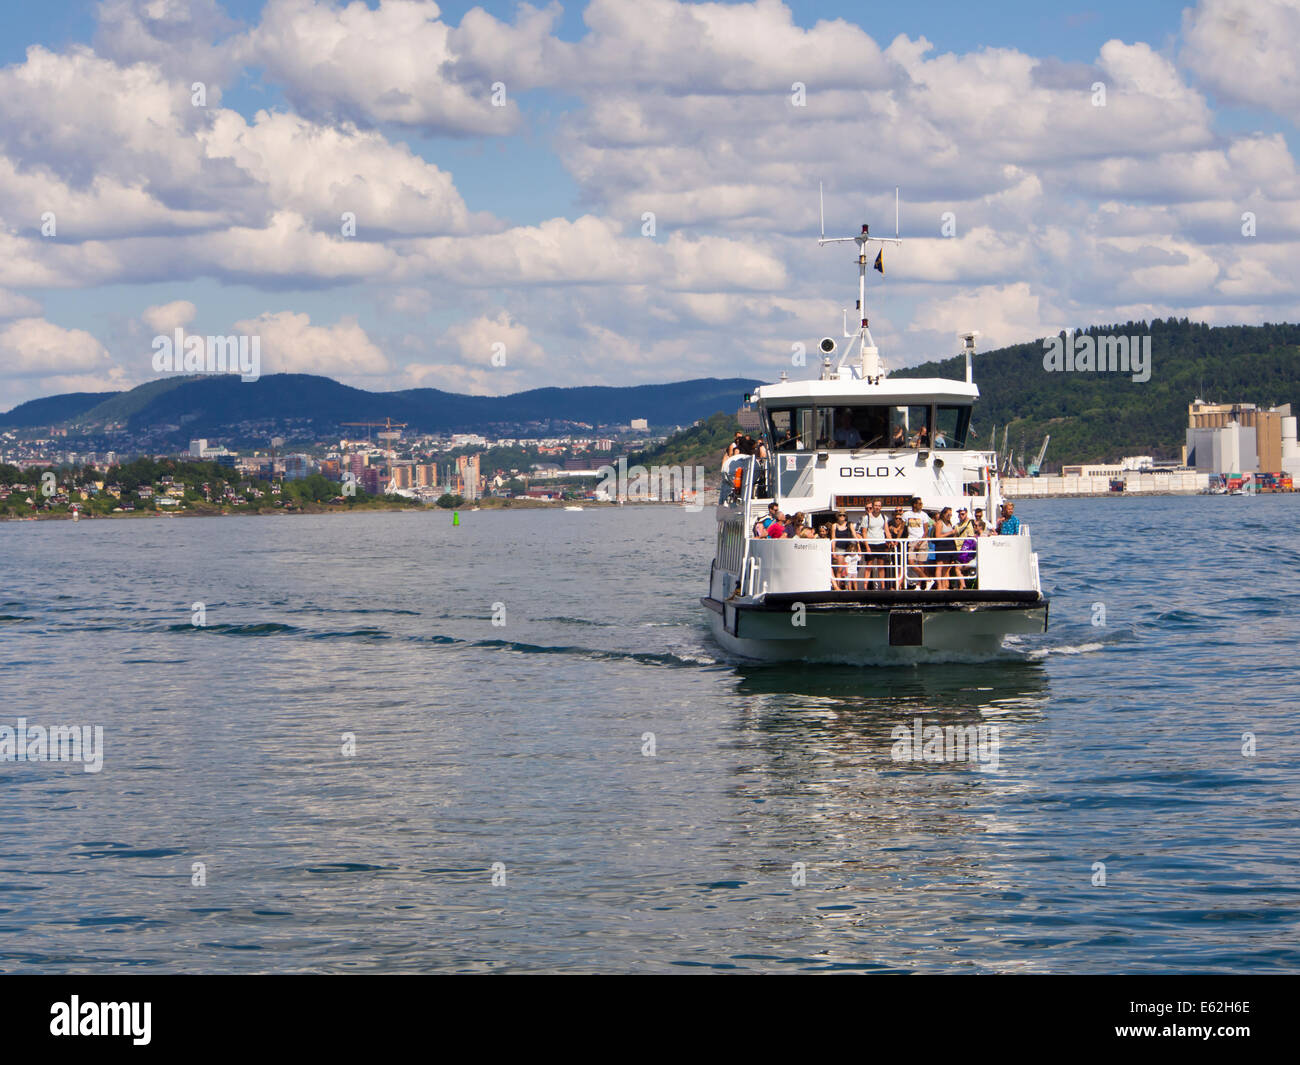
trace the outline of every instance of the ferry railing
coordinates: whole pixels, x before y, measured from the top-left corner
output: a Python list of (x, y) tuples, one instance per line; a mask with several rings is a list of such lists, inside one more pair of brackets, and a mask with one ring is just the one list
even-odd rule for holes
[[(903, 590), (938, 586), (940, 580), (947, 580), (949, 589), (974, 588), (978, 586), (978, 552), (973, 553), (966, 562), (961, 561), (963, 539), (928, 537), (886, 541), (885, 551), (860, 549), (842, 554), (832, 550), (832, 583), (841, 585), (840, 590)], [(950, 540), (957, 550), (950, 554), (938, 546), (942, 543), (946, 549)], [(944, 577), (938, 576), (941, 566), (944, 570)], [(855, 560), (851, 566), (848, 561), (851, 556)], [(935, 550), (931, 559), (931, 545)]]
[(742, 595), (752, 596), (758, 560), (753, 556), (751, 550), (753, 520), (750, 512), (754, 485), (759, 464), (755, 456), (749, 456), (743, 465), (744, 473), (737, 500), (742, 513), (743, 550), (736, 585)]
[[(831, 544), (831, 582), (834, 590), (939, 590), (940, 580), (947, 583), (947, 591), (980, 588), (981, 574), (978, 536), (953, 536), (886, 540), (883, 551), (873, 549), (860, 537), (854, 538), (852, 550), (841, 553)], [(751, 551), (752, 526), (746, 532), (745, 561), (742, 565), (740, 587), (750, 596), (761, 587), (757, 569), (748, 566), (748, 561), (761, 562)], [(1037, 554), (1030, 552), (1028, 577), (1034, 590), (1040, 587)], [(1029, 537), (1028, 527), (1023, 521), (1015, 535)], [(965, 547), (966, 541), (975, 541), (974, 550)], [(962, 559), (969, 549), (970, 556)]]

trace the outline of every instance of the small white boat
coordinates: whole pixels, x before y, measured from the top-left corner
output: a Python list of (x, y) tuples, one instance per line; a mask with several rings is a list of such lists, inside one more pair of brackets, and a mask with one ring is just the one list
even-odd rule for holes
[[(716, 640), (730, 653), (762, 660), (916, 661), (938, 656), (989, 656), (998, 653), (1006, 635), (1046, 632), (1049, 603), (1042, 593), (1036, 554), (1024, 524), (1012, 535), (935, 538), (932, 522), (946, 507), (974, 518), (978, 507), (995, 528), (1002, 503), (995, 452), (975, 447), (970, 416), (980, 393), (972, 378), (976, 332), (962, 334), (966, 380), (888, 378), (862, 310), (857, 331), (844, 330), (845, 350), (835, 365), (836, 339), (823, 338), (820, 377), (761, 386), (748, 400), (756, 406), (760, 425), (753, 454), (728, 460), (717, 510), (717, 540), (704, 605)], [(802, 514), (811, 530), (848, 516), (839, 538), (774, 538), (757, 532), (773, 507), (782, 515)], [(881, 540), (882, 533), (849, 536), (878, 501), (883, 516), (903, 515), (904, 535)], [(869, 243), (898, 243), (900, 238), (873, 238), (865, 224), (857, 237), (822, 239), (822, 244), (850, 241), (858, 243), (859, 307), (864, 308)]]
[(563, 508), (566, 511), (583, 511), (584, 508), (582, 506), (570, 505)]

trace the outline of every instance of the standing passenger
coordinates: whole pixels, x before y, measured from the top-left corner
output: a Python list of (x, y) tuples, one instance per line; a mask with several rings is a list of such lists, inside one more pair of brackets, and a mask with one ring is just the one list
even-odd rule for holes
[(863, 519), (862, 530), (867, 552), (865, 558), (867, 565), (868, 587), (883, 588), (888, 572), (888, 542), (889, 536), (887, 524), (881, 508), (881, 501), (875, 498)]
[(928, 514), (922, 507), (921, 497), (914, 497), (911, 510), (904, 515), (909, 543), (907, 547), (908, 561), (908, 580), (913, 582), (918, 586), (927, 584), (933, 586), (928, 567), (929, 543), (927, 536), (931, 522)]
[(949, 575), (956, 577), (956, 552), (953, 537), (954, 527), (952, 523), (952, 507), (945, 507), (935, 516), (934, 527), (936, 560), (935, 571), (937, 586), (940, 590), (947, 590), (949, 586)]
[(847, 581), (848, 556), (853, 549), (857, 534), (852, 524), (848, 522), (846, 513), (840, 511), (836, 517), (836, 523), (831, 527), (833, 587), (838, 580), (842, 590), (848, 590), (842, 587)]

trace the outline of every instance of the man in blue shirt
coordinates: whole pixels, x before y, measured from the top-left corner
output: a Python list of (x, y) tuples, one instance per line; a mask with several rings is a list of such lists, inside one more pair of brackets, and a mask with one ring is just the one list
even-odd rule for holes
[(1015, 503), (1005, 503), (1002, 507), (1003, 519), (998, 526), (998, 535), (1018, 535), (1020, 531), (1020, 520), (1014, 513)]

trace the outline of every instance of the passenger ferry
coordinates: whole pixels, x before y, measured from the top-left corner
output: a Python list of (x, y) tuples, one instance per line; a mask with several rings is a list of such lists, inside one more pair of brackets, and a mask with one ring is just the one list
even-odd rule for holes
[[(876, 500), (885, 516), (913, 511), (916, 497), (930, 522), (947, 507), (982, 512), (995, 530), (1002, 501), (995, 452), (976, 446), (970, 415), (980, 392), (973, 381), (972, 361), (977, 333), (964, 334), (965, 380), (888, 378), (862, 309), (857, 331), (843, 329), (844, 351), (835, 362), (836, 339), (821, 340), (822, 366), (817, 379), (767, 384), (748, 397), (760, 416), (759, 449), (725, 468), (717, 516), (717, 542), (704, 604), (716, 639), (730, 653), (761, 660), (917, 661), (937, 657), (985, 657), (998, 653), (1007, 635), (1046, 632), (1049, 610), (1028, 528), (1021, 523), (1017, 535), (994, 535), (944, 543), (931, 534), (887, 541), (863, 575), (852, 572), (850, 545), (827, 538), (773, 538), (755, 533), (773, 505), (782, 515), (802, 512), (811, 528), (834, 523), (840, 513), (857, 529)], [(858, 244), (859, 308), (865, 308), (868, 244), (898, 244), (901, 239), (870, 237), (867, 224), (855, 237), (825, 238), (823, 221), (822, 245), (852, 240)], [(939, 560), (955, 566), (946, 582), (937, 576)]]

